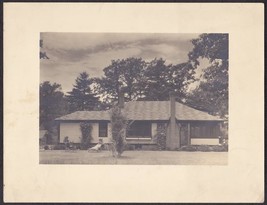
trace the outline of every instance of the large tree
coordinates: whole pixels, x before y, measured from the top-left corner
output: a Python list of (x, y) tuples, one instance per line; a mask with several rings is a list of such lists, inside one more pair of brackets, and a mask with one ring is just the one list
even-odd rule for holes
[(226, 116), (228, 113), (228, 34), (202, 34), (196, 39), (192, 40), (193, 45), (193, 49), (188, 55), (191, 62), (195, 68), (200, 64), (200, 58), (207, 58), (211, 64), (204, 71), (200, 84), (188, 97), (187, 102), (194, 107), (208, 111), (213, 114), (218, 114), (221, 116)]
[(71, 112), (76, 111), (94, 110), (98, 108), (99, 99), (96, 95), (92, 90), (90, 86), (92, 85), (93, 81), (89, 78), (89, 74), (85, 72), (83, 72), (79, 74), (79, 75), (76, 79), (72, 91), (68, 92), (68, 93), (67, 97), (70, 109)]
[(149, 62), (148, 66), (145, 72), (146, 82), (144, 87), (145, 93), (145, 100), (169, 100), (169, 92), (175, 92), (178, 100), (182, 101), (185, 95), (186, 90), (187, 86), (191, 83), (194, 78), (193, 75), (194, 71), (190, 63), (183, 63), (175, 65), (169, 64), (167, 66), (165, 60), (161, 59), (155, 59)]
[(40, 115), (40, 127), (47, 130), (51, 131), (54, 125), (54, 119), (67, 113), (68, 111), (67, 103), (65, 97), (64, 99), (64, 94), (61, 90), (61, 85), (56, 83), (51, 83), (48, 81), (46, 81), (40, 84), (40, 111), (39, 109)]
[(111, 65), (110, 65), (103, 69), (105, 75), (101, 78), (96, 78), (95, 81), (97, 85), (96, 90), (102, 95), (105, 102), (110, 103), (116, 102), (118, 100), (118, 96), (120, 92), (124, 92), (126, 101), (135, 100), (141, 96), (143, 92), (141, 88), (143, 80), (143, 76), (144, 68), (146, 64), (141, 58), (126, 58), (128, 59), (116, 60), (112, 60)]
[(122, 87), (123, 92), (126, 93), (126, 99), (130, 101), (135, 100), (139, 98), (144, 94), (143, 89), (144, 82), (145, 78), (144, 77), (144, 73), (146, 65), (146, 62), (144, 61), (140, 58), (127, 58), (126, 60), (122, 60)]
[(111, 65), (110, 65), (103, 69), (104, 75), (103, 77), (99, 78), (95, 78), (94, 81), (96, 83), (96, 87), (95, 88), (99, 94), (101, 94), (103, 99), (105, 102), (106, 103), (111, 103), (118, 100), (118, 94), (120, 90), (122, 85), (122, 81), (121, 76), (122, 70), (120, 60), (112, 60)]
[[(184, 63), (182, 63), (174, 65), (170, 65), (169, 68), (169, 74), (167, 78), (167, 82), (169, 87), (168, 92), (174, 92), (178, 101), (183, 101), (186, 95), (187, 89), (190, 84), (195, 80), (194, 75), (195, 72), (191, 64), (192, 63), (186, 62)], [(168, 101), (169, 97), (169, 94), (168, 97), (166, 98)]]
[(148, 63), (148, 66), (145, 72), (146, 82), (144, 87), (145, 93), (145, 100), (165, 100), (168, 96), (168, 92), (170, 89), (169, 76), (170, 78), (170, 70), (171, 66), (166, 65), (164, 60), (160, 58), (161, 59), (155, 59)]
[(93, 79), (96, 83), (96, 90), (103, 96), (104, 102), (108, 104), (110, 103), (117, 102), (119, 92), (124, 92), (126, 101), (139, 100), (169, 100), (169, 91), (175, 91), (180, 101), (184, 98), (187, 86), (193, 79), (194, 70), (189, 62), (174, 65), (170, 64), (168, 66), (162, 58), (146, 62), (140, 58), (126, 58), (128, 59), (117, 60), (113, 60), (111, 64), (104, 69), (104, 77)]

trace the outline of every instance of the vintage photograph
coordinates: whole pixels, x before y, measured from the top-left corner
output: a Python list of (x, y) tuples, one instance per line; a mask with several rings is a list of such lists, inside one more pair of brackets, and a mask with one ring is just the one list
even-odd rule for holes
[(39, 97), (39, 164), (84, 164), (91, 165), (95, 164), (110, 165), (114, 164), (127, 165), (228, 165), (228, 101), (229, 35), (225, 33), (71, 33), (41, 32), (40, 37), (40, 74)]
[(8, 203), (187, 203), (260, 203), (265, 201), (264, 171), (264, 5), (260, 3), (158, 3), (100, 3), (47, 3), (5, 3), (4, 8), (4, 57), (3, 148), (3, 202)]

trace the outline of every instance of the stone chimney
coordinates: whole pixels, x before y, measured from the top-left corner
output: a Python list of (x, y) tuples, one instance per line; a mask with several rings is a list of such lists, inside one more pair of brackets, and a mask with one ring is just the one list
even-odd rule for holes
[(118, 98), (118, 104), (119, 108), (124, 108), (124, 92), (120, 92)]
[(169, 97), (170, 95), (170, 116), (169, 129), (169, 133), (167, 137), (167, 147), (172, 150), (176, 150), (175, 149), (180, 147), (180, 140), (177, 123), (176, 122), (176, 105), (175, 94), (174, 92), (170, 92)]

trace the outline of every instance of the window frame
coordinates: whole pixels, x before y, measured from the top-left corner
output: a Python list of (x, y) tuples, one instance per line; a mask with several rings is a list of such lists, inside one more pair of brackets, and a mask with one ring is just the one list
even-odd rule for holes
[[(100, 138), (104, 138), (108, 137), (108, 122), (102, 121), (104, 122), (99, 122), (98, 125), (99, 126), (98, 133), (98, 137)], [(101, 130), (101, 128), (106, 130), (102, 131), (104, 130)], [(102, 134), (105, 133), (104, 135)], [(103, 127), (104, 126), (106, 127)]]
[(198, 122), (200, 123), (191, 123), (190, 126), (190, 138), (199, 139), (204, 139), (208, 138), (209, 139), (218, 138), (218, 137), (220, 134), (219, 125), (214, 123)]
[[(152, 137), (152, 122), (148, 121), (134, 121), (130, 126), (127, 132), (127, 138), (130, 139), (151, 139)], [(138, 125), (140, 129), (144, 128), (147, 129), (139, 132), (136, 130), (141, 130), (139, 129), (138, 129)]]

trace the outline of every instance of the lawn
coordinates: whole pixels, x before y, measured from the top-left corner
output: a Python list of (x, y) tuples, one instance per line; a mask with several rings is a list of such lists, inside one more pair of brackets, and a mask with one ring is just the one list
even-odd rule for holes
[(78, 151), (51, 150), (50, 150), (40, 151), (40, 164), (107, 164), (116, 164), (135, 165), (139, 164), (148, 165), (227, 165), (228, 156), (228, 152), (199, 152), (165, 151), (126, 151), (122, 154), (121, 158), (117, 158), (112, 157), (111, 152), (107, 151), (103, 151), (96, 153), (85, 151), (78, 150)]

